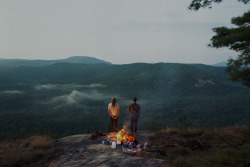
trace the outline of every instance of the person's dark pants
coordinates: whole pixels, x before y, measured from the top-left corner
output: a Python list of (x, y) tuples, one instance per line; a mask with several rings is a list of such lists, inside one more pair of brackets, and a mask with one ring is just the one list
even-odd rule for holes
[[(133, 134), (133, 127), (134, 127), (134, 131), (136, 134), (137, 130), (137, 123), (139, 116), (130, 116), (131, 126), (131, 131)], [(136, 126), (134, 126), (134, 125), (135, 125)]]
[[(113, 119), (111, 116), (111, 123), (112, 131), (115, 132), (118, 126), (118, 116), (117, 119)], [(114, 123), (115, 121), (115, 125), (116, 129), (114, 131)]]

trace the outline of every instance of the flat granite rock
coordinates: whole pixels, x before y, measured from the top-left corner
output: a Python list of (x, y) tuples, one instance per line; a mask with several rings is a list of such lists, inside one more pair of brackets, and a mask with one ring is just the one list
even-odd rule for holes
[[(89, 166), (112, 167), (131, 167), (150, 166), (155, 167), (160, 166), (165, 163), (165, 160), (153, 158), (146, 158), (134, 156), (127, 154), (123, 153), (121, 148), (112, 149), (110, 145), (105, 145), (101, 142), (106, 139), (106, 136), (101, 136), (94, 140), (90, 139), (91, 134), (84, 134), (82, 135), (75, 135), (66, 137), (59, 140), (55, 143), (52, 147), (57, 150), (62, 150), (62, 154), (60, 156), (54, 157), (48, 167), (78, 167)], [(143, 143), (147, 142), (149, 136), (153, 135), (155, 133), (151, 131), (139, 131), (137, 135), (132, 135), (137, 139), (139, 143)]]

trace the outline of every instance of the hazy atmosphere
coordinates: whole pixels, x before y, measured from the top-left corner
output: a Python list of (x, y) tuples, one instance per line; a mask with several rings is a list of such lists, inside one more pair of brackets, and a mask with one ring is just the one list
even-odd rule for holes
[(125, 64), (139, 62), (153, 63), (162, 62), (197, 63), (210, 64), (214, 64), (218, 62), (225, 61), (230, 57), (235, 57), (238, 53), (224, 49), (220, 49), (208, 48), (207, 45), (214, 34), (212, 31), (212, 27), (227, 26), (231, 27), (230, 21), (232, 17), (241, 15), (250, 7), (234, 0), (223, 1), (223, 3), (213, 5), (213, 9), (202, 9), (197, 12), (188, 10), (188, 6), (192, 0), (165, 1), (165, 0), (101, 0), (73, 0), (75, 1), (63, 0), (0, 0), (0, 58), (37, 59), (60, 59), (75, 56), (89, 56), (104, 60), (116, 64)]
[(250, 0), (0, 0), (0, 167), (90, 167), (94, 166), (145, 167), (250, 167), (250, 41)]

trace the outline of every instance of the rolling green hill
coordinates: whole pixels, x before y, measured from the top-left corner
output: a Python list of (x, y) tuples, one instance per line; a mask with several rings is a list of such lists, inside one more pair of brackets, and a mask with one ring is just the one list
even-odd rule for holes
[(141, 107), (141, 114), (139, 120), (139, 128), (144, 129), (151, 129), (164, 128), (170, 126), (180, 126), (181, 122), (177, 119), (184, 116), (192, 127), (222, 127), (232, 125), (248, 125), (250, 122), (250, 89), (237, 83), (232, 83), (225, 72), (225, 68), (221, 67), (216, 67), (198, 64), (192, 64), (194, 65), (169, 63), (147, 64), (143, 63), (120, 65), (98, 64), (86, 64), (58, 63), (45, 66), (0, 66), (0, 133), (4, 134), (9, 133), (20, 133), (48, 131), (54, 134), (68, 134), (83, 133), (95, 130), (100, 130), (107, 131), (109, 127), (109, 118), (107, 110), (107, 106), (112, 97), (116, 97), (121, 109), (119, 120), (120, 128), (124, 125), (129, 125), (129, 114), (127, 110), (128, 105), (132, 102), (132, 98), (136, 96)]

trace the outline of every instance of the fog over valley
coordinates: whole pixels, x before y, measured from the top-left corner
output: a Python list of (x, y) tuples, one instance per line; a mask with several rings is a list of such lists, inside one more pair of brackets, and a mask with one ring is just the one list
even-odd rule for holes
[(127, 109), (132, 102), (132, 97), (137, 97), (141, 108), (140, 121), (138, 126), (142, 129), (147, 129), (153, 124), (155, 128), (163, 128), (171, 126), (181, 126), (178, 117), (185, 117), (190, 122), (192, 127), (204, 127), (213, 126), (220, 127), (245, 124), (249, 122), (250, 96), (250, 90), (240, 83), (234, 83), (229, 80), (224, 67), (218, 67), (195, 64), (162, 63), (152, 64), (139, 63), (123, 65), (96, 64), (55, 63), (55, 64), (40, 66), (0, 66), (0, 88), (0, 106), (1, 110), (0, 115), (1, 133), (12, 133), (36, 132), (42, 129), (47, 129), (49, 132), (60, 135), (83, 133), (90, 130), (99, 130), (108, 131), (110, 127), (109, 124), (109, 117), (107, 109), (112, 97), (116, 97), (117, 102), (120, 106), (119, 126), (124, 126), (129, 119), (129, 113)]

